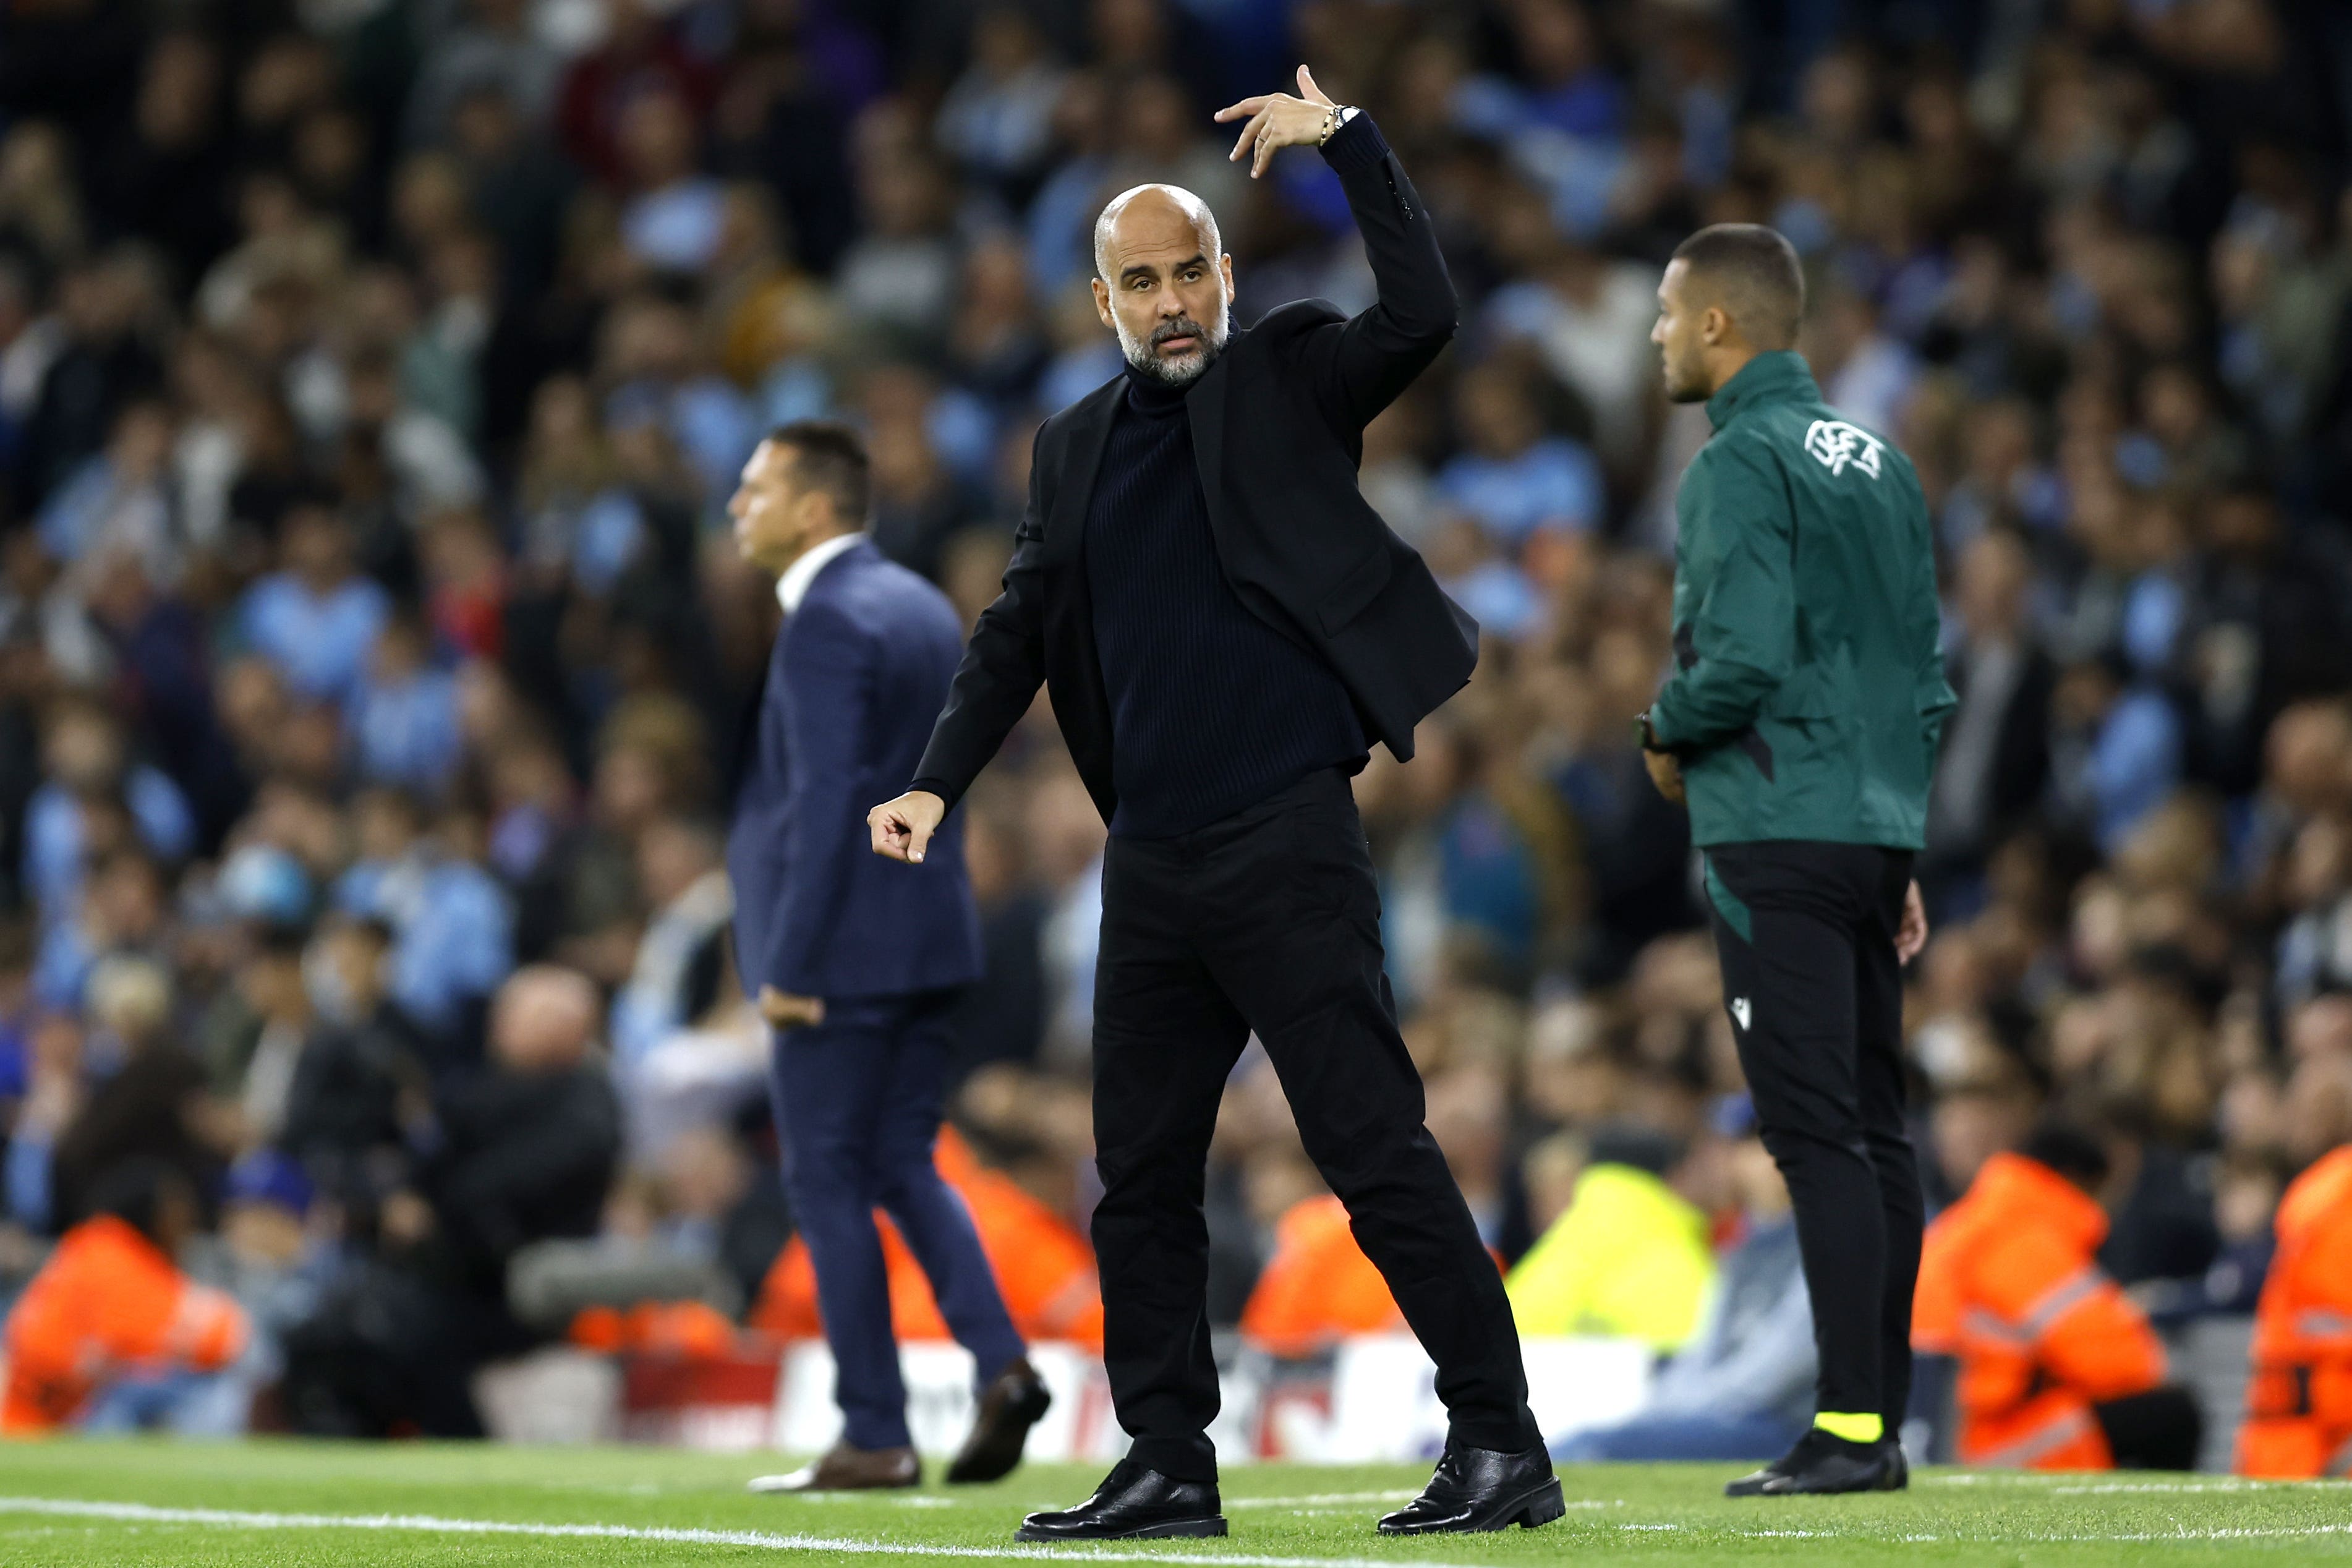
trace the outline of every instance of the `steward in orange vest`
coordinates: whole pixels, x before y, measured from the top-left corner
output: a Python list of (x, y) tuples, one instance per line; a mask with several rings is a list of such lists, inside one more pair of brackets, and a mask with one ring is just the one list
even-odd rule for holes
[(176, 1171), (121, 1171), (99, 1183), (104, 1211), (68, 1230), (8, 1314), (5, 1331), (6, 1384), (0, 1400), (0, 1432), (17, 1436), (68, 1426), (86, 1413), (96, 1395), (121, 1376), (219, 1371), (238, 1359), (249, 1336), (246, 1314), (226, 1294), (192, 1282), (177, 1268), (173, 1256), (196, 1219), (194, 1195)]
[(2165, 1351), (2144, 1312), (2101, 1270), (2095, 1259), (2109, 1226), (2094, 1193), (2105, 1180), (2109, 1163), (2097, 1142), (2074, 1127), (2046, 1122), (2016, 1152), (1988, 1160), (1963, 1197), (1927, 1229), (1914, 1319), (1915, 1348), (1958, 1357), (1958, 1458), (1965, 1464), (2042, 1469), (2188, 1468), (2193, 1465), (2202, 1426), (2197, 1406), (2184, 1390), (2168, 1384)]
[(1406, 1324), (1384, 1279), (1354, 1239), (1343, 1203), (1333, 1195), (1303, 1200), (1286, 1212), (1276, 1225), (1275, 1251), (1248, 1298), (1239, 1326), (1246, 1341), (1278, 1356), (1301, 1357), (1316, 1353), (1349, 1335), (1403, 1331)]
[(2234, 1467), (2240, 1475), (2284, 1479), (2352, 1475), (2352, 1145), (2322, 1157), (2288, 1187), (2274, 1219), (2276, 1251), (2260, 1298), (2255, 1322), (2246, 1419), (2239, 1433)]

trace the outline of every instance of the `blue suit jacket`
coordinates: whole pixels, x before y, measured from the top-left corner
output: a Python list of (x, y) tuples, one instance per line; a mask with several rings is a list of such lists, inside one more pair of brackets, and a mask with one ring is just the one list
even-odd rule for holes
[(918, 867), (872, 854), (866, 812), (902, 791), (921, 754), (961, 653), (963, 626), (941, 592), (862, 541), (826, 563), (778, 636), (766, 680), (751, 766), (739, 791), (728, 850), (739, 967), (747, 994), (768, 984), (787, 994), (824, 998), (898, 995), (970, 983), (982, 969), (978, 921), (955, 820), (942, 825)]

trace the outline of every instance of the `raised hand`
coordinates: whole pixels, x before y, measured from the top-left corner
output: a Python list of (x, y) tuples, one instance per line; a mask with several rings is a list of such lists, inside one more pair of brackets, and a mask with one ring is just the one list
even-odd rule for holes
[(1296, 72), (1301, 97), (1277, 93), (1247, 98), (1217, 112), (1213, 118), (1219, 122), (1247, 119), (1228, 161), (1239, 161), (1247, 150), (1251, 154), (1251, 178), (1260, 177), (1276, 152), (1286, 146), (1319, 144), (1325, 138), (1335, 104), (1316, 84), (1307, 67), (1302, 64)]

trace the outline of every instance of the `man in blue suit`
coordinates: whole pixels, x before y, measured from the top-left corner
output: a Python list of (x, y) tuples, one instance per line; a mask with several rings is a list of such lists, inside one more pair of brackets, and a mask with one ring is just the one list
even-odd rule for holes
[(917, 1485), (921, 1472), (908, 1436), (883, 1255), (872, 1211), (887, 1210), (929, 1279), (944, 1319), (977, 1362), (981, 1406), (971, 1436), (947, 1472), (950, 1481), (994, 1480), (1017, 1465), (1027, 1432), (1050, 1401), (1007, 1314), (966, 1206), (934, 1167), (955, 994), (982, 973), (977, 916), (958, 838), (942, 832), (913, 875), (864, 853), (865, 808), (881, 784), (910, 776), (961, 655), (963, 627), (942, 593), (879, 553), (862, 530), (870, 507), (870, 466), (857, 436), (841, 425), (808, 421), (776, 429), (748, 460), (730, 508), (742, 556), (775, 574), (784, 617), (768, 669), (751, 763), (740, 790), (728, 854), (741, 981), (776, 1033), (771, 1082), (789, 1198), (811, 1255), (845, 1426), (841, 1443), (804, 1470), (752, 1483), (755, 1490), (824, 1490)]

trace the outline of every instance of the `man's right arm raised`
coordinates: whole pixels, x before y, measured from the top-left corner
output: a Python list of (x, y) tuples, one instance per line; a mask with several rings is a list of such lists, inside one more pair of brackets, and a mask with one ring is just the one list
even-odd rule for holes
[(919, 863), (929, 837), (1030, 707), (1045, 677), (1042, 560), (1045, 527), (1040, 457), (1043, 425), (1033, 445), (1027, 501), (998, 598), (982, 614), (954, 677), (948, 698), (907, 793), (871, 810), (868, 819), (875, 853)]

